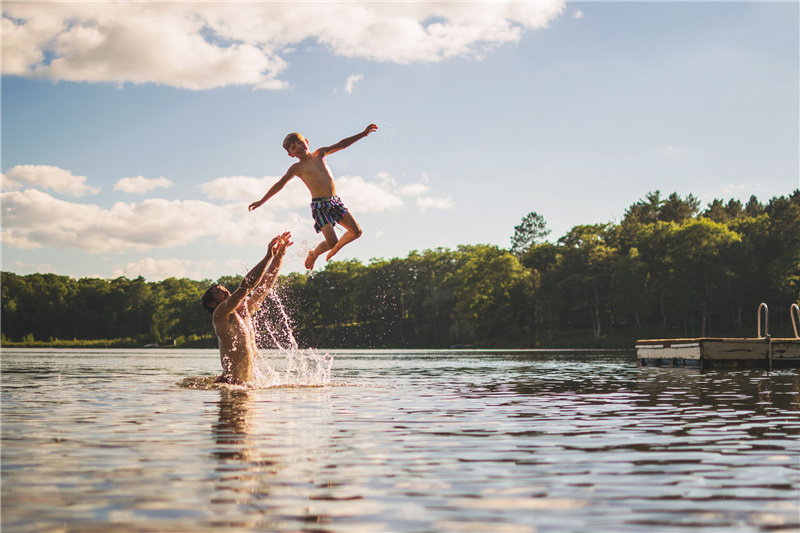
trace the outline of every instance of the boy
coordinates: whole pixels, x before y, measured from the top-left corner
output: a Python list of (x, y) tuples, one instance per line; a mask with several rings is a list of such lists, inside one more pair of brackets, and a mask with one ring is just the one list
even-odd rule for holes
[[(319, 148), (311, 153), (308, 140), (298, 133), (291, 133), (285, 137), (283, 144), (290, 157), (295, 157), (300, 160), (291, 166), (283, 177), (273, 185), (261, 200), (251, 203), (248, 209), (252, 211), (262, 205), (284, 187), (289, 180), (296, 176), (300, 177), (312, 195), (311, 207), (317, 233), (322, 233), (326, 239), (310, 251), (305, 261), (305, 268), (313, 269), (316, 259), (327, 250), (326, 260), (330, 260), (342, 247), (361, 236), (362, 232), (361, 227), (336, 194), (335, 186), (332, 174), (326, 162), (325, 157), (349, 146), (377, 130), (376, 124), (370, 124), (360, 133), (342, 140), (331, 146)], [(340, 240), (333, 229), (337, 222), (347, 230)]]

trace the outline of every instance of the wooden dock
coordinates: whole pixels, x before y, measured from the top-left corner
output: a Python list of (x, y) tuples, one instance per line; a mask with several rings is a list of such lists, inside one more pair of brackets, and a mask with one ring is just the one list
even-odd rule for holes
[(800, 367), (800, 339), (782, 338), (705, 338), (640, 340), (636, 342), (637, 356), (640, 366), (652, 366), (714, 368), (746, 367), (763, 368)]

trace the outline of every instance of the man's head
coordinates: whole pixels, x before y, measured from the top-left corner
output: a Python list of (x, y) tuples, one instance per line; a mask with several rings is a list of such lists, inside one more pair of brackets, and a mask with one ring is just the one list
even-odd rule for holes
[(304, 138), (302, 134), (295, 132), (287, 135), (283, 142), (283, 146), (289, 155), (294, 157), (296, 156), (291, 149), (292, 145), (296, 143), (303, 144), (308, 148), (308, 141)]
[(213, 313), (217, 305), (218, 305), (230, 297), (230, 293), (226, 288), (218, 284), (209, 288), (204, 294), (201, 301), (202, 305), (209, 313)]

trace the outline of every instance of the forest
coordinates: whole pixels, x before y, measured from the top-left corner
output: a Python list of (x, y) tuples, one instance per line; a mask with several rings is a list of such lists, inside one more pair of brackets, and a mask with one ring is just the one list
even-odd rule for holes
[[(288, 317), (299, 346), (323, 348), (448, 348), (456, 345), (489, 348), (632, 348), (636, 339), (690, 337), (756, 337), (758, 304), (768, 303), (770, 334), (774, 337), (794, 337), (789, 308), (800, 301), (800, 189), (787, 196), (775, 197), (763, 204), (754, 196), (747, 202), (714, 200), (703, 209), (696, 197), (650, 193), (627, 209), (619, 222), (575, 226), (565, 235), (551, 242), (545, 219), (531, 211), (513, 230), (508, 249), (482, 243), (412, 252), (404, 258), (328, 262), (323, 271), (282, 275), (260, 325)], [(216, 347), (209, 314), (200, 305), (201, 294), (216, 281), (233, 290), (242, 278), (231, 275), (218, 280), (167, 279), (156, 283), (138, 279), (73, 278), (51, 274), (20, 275), (2, 272), (2, 346), (58, 346), (137, 347), (145, 346)]]

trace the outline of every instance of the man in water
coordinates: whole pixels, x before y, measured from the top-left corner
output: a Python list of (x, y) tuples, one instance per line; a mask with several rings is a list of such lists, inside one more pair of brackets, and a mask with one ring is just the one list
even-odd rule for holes
[(231, 294), (224, 286), (217, 284), (208, 289), (202, 299), (202, 306), (213, 315), (212, 322), (218, 341), (223, 372), (214, 382), (242, 385), (252, 382), (255, 357), (257, 353), (254, 316), (277, 279), (286, 248), (292, 244), (290, 232), (286, 232), (270, 241), (266, 255), (244, 278), (237, 289)]

